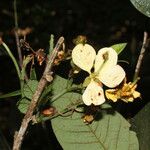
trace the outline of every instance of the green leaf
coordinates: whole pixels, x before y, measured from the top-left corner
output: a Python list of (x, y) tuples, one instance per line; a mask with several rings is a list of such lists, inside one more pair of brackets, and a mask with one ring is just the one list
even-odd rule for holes
[(92, 150), (90, 149), (99, 150), (128, 150), (126, 149), (134, 150), (138, 150), (139, 148), (137, 139), (135, 133), (129, 130), (130, 125), (129, 124), (122, 116), (117, 113), (114, 114), (114, 115), (102, 113), (103, 117), (103, 118), (98, 121), (94, 121), (92, 124), (86, 125), (81, 118), (81, 114), (79, 113), (74, 113), (72, 116), (68, 117), (59, 117), (52, 120), (52, 126), (58, 140), (63, 148), (63, 149), (68, 150), (76, 150), (78, 147), (78, 150)]
[[(60, 116), (56, 118), (52, 119), (52, 126), (57, 138), (64, 150), (77, 150), (75, 149), (82, 150), (134, 150), (138, 150), (139, 148), (138, 141), (136, 136), (135, 133), (129, 130), (130, 126), (130, 125), (119, 113), (115, 112), (111, 113), (110, 110), (111, 107), (107, 105), (107, 107), (105, 106), (99, 115), (99, 119), (97, 121), (93, 121), (92, 124), (88, 124), (88, 125), (83, 122), (83, 119), (81, 119), (83, 114), (75, 112), (71, 115), (67, 117), (64, 117)], [(81, 99), (81, 95), (78, 93), (69, 92), (60, 97), (55, 101), (54, 100), (53, 105), (58, 111), (59, 112), (69, 106), (70, 103), (74, 103), (78, 100)], [(57, 76), (53, 82), (53, 93), (56, 94), (62, 91), (67, 85), (67, 80)], [(109, 111), (107, 109), (108, 107)]]
[(44, 90), (42, 93), (42, 95), (40, 97), (39, 103), (43, 105), (45, 105), (45, 104), (48, 100), (51, 95), (52, 86), (50, 83)]
[(26, 98), (22, 98), (18, 103), (18, 108), (21, 113), (25, 114), (27, 111), (28, 107), (30, 103), (30, 100)]
[(32, 99), (32, 97), (36, 90), (38, 83), (38, 81), (36, 80), (29, 80), (24, 86), (23, 91), (24, 97), (29, 98), (27, 99)]
[(91, 81), (91, 77), (87, 76), (89, 77), (86, 77), (83, 83), (83, 87), (87, 87), (90, 83)]
[(140, 12), (148, 17), (150, 17), (150, 1), (148, 0), (130, 0), (131, 2), (138, 11), (140, 11)]
[[(67, 93), (65, 92), (69, 91), (68, 87), (70, 83), (67, 79), (61, 78), (61, 77), (56, 75), (52, 84), (52, 92), (53, 98), (51, 98), (56, 100), (53, 101), (57, 101), (56, 98), (54, 97), (57, 97), (57, 99), (61, 98), (63, 102), (63, 105), (60, 104), (62, 103), (58, 103), (59, 107), (63, 107), (61, 108), (64, 109), (72, 102), (76, 102), (77, 99), (78, 101), (81, 96), (79, 93), (73, 93), (69, 92)], [(70, 99), (72, 96), (73, 94), (75, 97), (73, 101)], [(65, 98), (69, 99), (67, 100), (64, 99), (64, 95), (66, 95), (66, 93), (68, 97), (65, 97)], [(75, 87), (74, 85), (71, 87)], [(71, 88), (70, 86), (69, 88)]]
[(139, 139), (140, 149), (143, 150), (149, 150), (150, 148), (150, 134), (149, 136), (150, 132), (150, 102), (146, 104), (135, 116), (132, 120), (133, 128), (132, 126), (133, 130), (135, 130), (136, 131), (138, 139)]
[(17, 96), (21, 95), (21, 91), (19, 90), (15, 91), (5, 94), (1, 95), (0, 94), (0, 99), (5, 98)]
[(27, 110), (30, 103), (30, 99), (31, 100), (33, 95), (35, 92), (37, 88), (38, 82), (37, 80), (28, 80), (28, 82), (24, 85), (23, 90), (23, 95), (22, 93), (23, 97), (18, 103), (18, 108), (20, 111), (21, 112), (25, 114)]
[(32, 68), (31, 71), (30, 76), (30, 80), (37, 80), (37, 76), (36, 73), (35, 68)]
[(50, 35), (49, 48), (49, 56), (52, 52), (54, 47), (54, 35), (52, 34)]
[(117, 44), (110, 46), (116, 51), (118, 55), (123, 51), (127, 44), (128, 43), (121, 43)]

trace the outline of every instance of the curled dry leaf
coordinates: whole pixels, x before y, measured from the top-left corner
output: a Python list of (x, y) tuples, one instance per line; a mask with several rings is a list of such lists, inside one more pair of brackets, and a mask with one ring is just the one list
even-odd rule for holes
[(29, 27), (27, 27), (23, 29), (20, 28), (16, 30), (14, 29), (13, 28), (13, 33), (17, 31), (18, 36), (25, 36), (29, 34), (33, 31), (33, 29)]
[(89, 124), (93, 122), (94, 121), (94, 117), (91, 113), (90, 115), (85, 115), (81, 118), (83, 118), (83, 122), (87, 124)]
[(56, 108), (52, 107), (50, 107), (48, 108), (43, 110), (42, 113), (42, 114), (46, 116), (50, 116), (51, 114), (51, 116), (55, 114), (56, 112)]
[(40, 66), (41, 65), (43, 65), (41, 64), (45, 61), (46, 57), (46, 54), (44, 53), (44, 49), (39, 49), (36, 53), (36, 55), (35, 55)]

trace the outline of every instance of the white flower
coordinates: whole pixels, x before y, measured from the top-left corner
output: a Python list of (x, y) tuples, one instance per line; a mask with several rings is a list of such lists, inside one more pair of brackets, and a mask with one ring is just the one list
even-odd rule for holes
[(87, 105), (91, 105), (93, 103), (95, 105), (99, 105), (105, 102), (104, 93), (102, 88), (97, 82), (93, 81), (91, 81), (89, 85), (87, 87), (82, 96), (82, 98), (85, 104)]
[[(117, 64), (118, 56), (116, 52), (113, 48), (103, 48), (99, 50), (97, 56), (93, 47), (88, 44), (79, 44), (73, 49), (72, 54), (72, 59), (75, 65), (76, 65), (85, 71), (86, 71), (90, 74), (91, 80), (89, 84), (85, 90), (82, 96), (83, 102), (87, 105), (92, 105), (90, 104), (99, 105), (105, 102), (104, 92), (103, 91), (101, 83), (99, 83), (94, 80), (95, 78), (99, 80), (101, 82), (108, 87), (113, 88), (120, 84), (125, 77), (125, 73), (122, 67), (118, 65)], [(95, 73), (91, 73), (91, 70), (94, 66), (94, 72)]]

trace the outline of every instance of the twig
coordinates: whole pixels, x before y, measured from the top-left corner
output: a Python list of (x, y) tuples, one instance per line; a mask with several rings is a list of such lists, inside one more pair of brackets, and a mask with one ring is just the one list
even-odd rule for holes
[[(55, 118), (59, 116), (62, 116), (69, 112), (73, 110), (76, 110), (77, 106), (81, 105), (84, 103), (82, 101), (78, 100), (74, 103), (71, 103), (71, 105), (68, 105), (68, 107), (64, 109), (59, 112), (56, 110), (56, 111), (53, 115), (47, 116), (43, 117), (45, 116), (39, 117), (39, 115), (37, 119), (35, 115), (34, 118), (35, 116), (34, 120), (35, 119), (34, 121), (37, 123), (41, 123), (39, 122), (50, 120)], [(65, 115), (68, 116), (68, 115), (69, 114)]]
[(22, 64), (23, 62), (21, 50), (20, 45), (18, 33), (18, 22), (17, 11), (17, 7), (16, 0), (14, 0), (14, 14), (15, 26), (15, 30), (14, 30), (16, 42), (17, 48), (19, 59), (19, 64), (22, 69)]
[(144, 32), (143, 42), (139, 57), (137, 62), (134, 75), (133, 80), (133, 81), (137, 79), (135, 78), (138, 78), (141, 66), (143, 58), (144, 58), (144, 56), (147, 46), (148, 33), (146, 32)]
[(53, 50), (52, 54), (49, 56), (47, 65), (46, 66), (45, 70), (40, 80), (36, 90), (32, 98), (31, 102), (27, 111), (27, 112), (24, 117), (21, 125), (19, 130), (16, 134), (14, 138), (13, 150), (19, 150), (21, 146), (24, 136), (25, 133), (29, 123), (32, 118), (32, 116), (38, 101), (41, 94), (48, 81), (47, 82), (46, 76), (49, 75), (49, 71), (50, 73), (53, 65), (53, 63), (60, 47), (64, 41), (64, 38), (62, 37), (60, 37), (54, 49)]

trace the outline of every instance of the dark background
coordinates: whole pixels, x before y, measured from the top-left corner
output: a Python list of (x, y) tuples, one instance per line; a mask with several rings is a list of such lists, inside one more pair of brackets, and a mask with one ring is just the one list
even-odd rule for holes
[[(54, 34), (56, 40), (61, 36), (65, 37), (66, 48), (73, 49), (73, 44), (72, 40), (78, 35), (83, 35), (87, 36), (88, 42), (93, 45), (95, 49), (99, 49), (105, 46), (109, 46), (121, 42), (127, 42), (128, 44), (124, 51), (120, 56), (120, 59), (129, 61), (129, 65), (123, 64), (127, 72), (129, 80), (131, 79), (134, 72), (134, 69), (139, 52), (142, 45), (143, 35), (144, 31), (150, 32), (150, 19), (139, 12), (132, 5), (129, 0), (52, 0), (34, 0), (28, 1), (18, 0), (17, 4), (19, 27), (24, 28), (28, 27), (32, 28), (32, 32), (27, 37), (27, 41), (31, 44), (32, 48), (36, 50), (40, 48), (48, 49), (50, 34)], [(0, 100), (0, 141), (6, 140), (11, 145), (12, 145), (14, 133), (19, 127), (22, 116), (18, 111), (16, 107), (17, 98), (9, 98)], [(40, 150), (50, 149), (55, 150), (60, 149), (58, 144), (51, 130), (47, 128), (51, 128), (49, 121), (45, 124), (40, 124), (29, 127), (22, 148), (23, 150), (27, 150), (42, 149)], [(148, 48), (142, 65), (141, 73), (140, 74), (141, 78), (138, 89), (142, 94), (142, 100), (137, 100), (132, 104), (117, 104), (116, 107), (126, 118), (133, 118), (137, 112), (141, 110), (148, 101), (150, 82), (150, 77), (149, 65), (150, 57), (149, 50)], [(15, 56), (18, 57), (16, 48), (15, 37), (13, 33), (14, 25), (13, 5), (13, 1), (6, 0), (0, 2), (0, 35), (10, 48)], [(0, 93), (2, 94), (19, 89), (19, 83), (16, 72), (12, 62), (1, 47), (0, 56)], [(0, 149), (7, 149), (5, 143), (0, 145)]]

